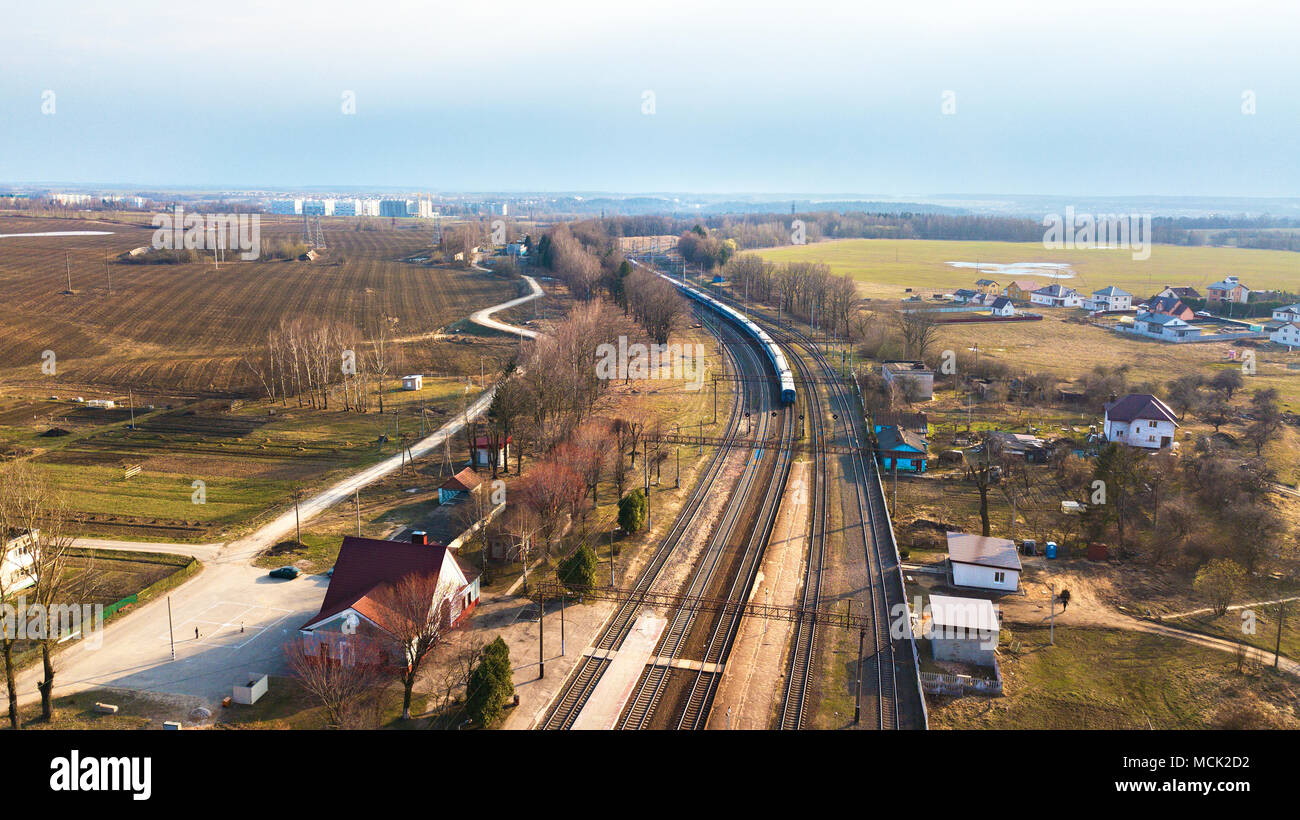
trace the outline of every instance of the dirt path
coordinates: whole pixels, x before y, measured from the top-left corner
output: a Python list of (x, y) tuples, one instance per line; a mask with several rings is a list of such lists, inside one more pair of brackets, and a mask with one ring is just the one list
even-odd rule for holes
[[(1103, 601), (1104, 596), (1095, 577), (1068, 566), (1059, 566), (1046, 573), (1029, 568), (1022, 581), (1023, 596), (1007, 596), (998, 602), (1005, 621), (1011, 624), (1046, 626), (1050, 621), (1049, 601), (1051, 584), (1055, 584), (1056, 590), (1069, 589), (1071, 597), (1068, 608), (1055, 614), (1055, 623), (1060, 627), (1079, 626), (1116, 628), (1149, 633), (1174, 638), (1221, 651), (1235, 653), (1242, 644), (1229, 640), (1173, 627), (1118, 611)], [(1274, 653), (1246, 645), (1246, 653), (1250, 659), (1263, 665), (1273, 665)], [(1278, 667), (1289, 674), (1300, 677), (1300, 663), (1284, 656), (1279, 659)], [(1231, 607), (1236, 610), (1258, 604), (1248, 603)], [(1180, 616), (1209, 610), (1193, 610)]]

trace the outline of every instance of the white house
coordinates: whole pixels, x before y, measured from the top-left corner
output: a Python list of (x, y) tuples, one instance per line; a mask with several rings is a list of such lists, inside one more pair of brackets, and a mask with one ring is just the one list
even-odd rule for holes
[(1276, 309), (1272, 313), (1272, 318), (1276, 321), (1291, 323), (1294, 322), (1300, 322), (1300, 303)]
[(1073, 289), (1057, 284), (1052, 284), (1033, 292), (1029, 298), (1032, 304), (1050, 307), (1076, 308), (1082, 307), (1083, 301), (1082, 295)]
[(1133, 295), (1114, 286), (1109, 286), (1092, 293), (1092, 301), (1098, 310), (1114, 311), (1127, 310), (1132, 308)]
[(422, 375), (417, 374), (413, 375), (406, 375), (402, 377), (402, 390), (417, 391), (422, 389)]
[(897, 389), (910, 400), (933, 400), (933, 391), (934, 373), (921, 361), (887, 361), (882, 364), (881, 373), (886, 385), (897, 385)]
[(1135, 316), (1133, 324), (1133, 331), (1150, 337), (1168, 340), (1175, 340), (1190, 336), (1199, 335), (1200, 331), (1182, 319), (1171, 315), (1142, 311)]
[(38, 549), (39, 529), (33, 532), (25, 530), (4, 535), (5, 542), (0, 555), (0, 591), (7, 595), (32, 585), (36, 581), (32, 569), (38, 557)]
[(933, 656), (936, 661), (953, 661), (992, 667), (996, 665), (996, 650), (998, 645), (1000, 626), (996, 610), (990, 600), (950, 596), (931, 595), (929, 599), (930, 622), (926, 635), (930, 643)]
[(965, 533), (947, 532), (948, 557), (953, 585), (958, 586), (1005, 592), (1017, 591), (1022, 565), (1014, 541)]
[(1159, 399), (1149, 394), (1129, 394), (1115, 402), (1105, 405), (1105, 420), (1104, 431), (1106, 440), (1149, 449), (1160, 449), (1172, 446), (1178, 424), (1176, 415), (1169, 406)]
[(1285, 345), (1289, 348), (1293, 348), (1300, 347), (1300, 321), (1295, 321), (1282, 326), (1275, 331), (1270, 336), (1270, 340), (1278, 344)]
[(1015, 312), (1015, 307), (1013, 301), (1009, 298), (1004, 296), (998, 297), (990, 304), (990, 311), (993, 316), (1006, 317), (1014, 316)]

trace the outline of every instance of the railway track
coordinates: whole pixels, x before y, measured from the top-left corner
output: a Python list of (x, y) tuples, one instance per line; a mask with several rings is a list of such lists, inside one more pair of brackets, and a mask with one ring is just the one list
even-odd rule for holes
[[(805, 567), (801, 606), (808, 609), (816, 609), (821, 604), (822, 571), (827, 530), (827, 504), (829, 481), (828, 473), (829, 455), (816, 447), (813, 452), (813, 461), (808, 554)], [(797, 730), (803, 728), (811, 673), (817, 638), (817, 625), (813, 617), (805, 617), (795, 623), (783, 695), (780, 728), (784, 730)], [(819, 389), (802, 357), (791, 351), (787, 357), (794, 361), (807, 397), (805, 414), (809, 421), (809, 434), (814, 444), (825, 435), (825, 414)]]
[[(635, 594), (621, 604), (603, 630), (595, 646), (597, 650), (616, 651), (626, 638), (644, 601), (644, 595), (650, 590), (685, 533), (689, 531), (721, 473), (727, 448), (715, 448), (695, 488), (667, 534), (659, 544), (647, 565), (639, 574), (633, 586)], [(565, 730), (571, 728), (609, 663), (609, 659), (587, 654), (580, 662), (539, 729)], [(739, 438), (743, 401), (733, 401), (726, 428), (725, 439)], [(734, 367), (739, 368), (737, 354), (724, 343), (724, 348)], [(758, 392), (758, 388), (746, 386), (744, 396), (746, 402)], [(740, 339), (739, 334), (725, 329), (735, 339)]]
[[(763, 488), (763, 478), (767, 473), (761, 451), (756, 451), (749, 460), (729, 506), (687, 582), (684, 594), (691, 596), (708, 596), (716, 582), (726, 586), (730, 575), (728, 595), (747, 594), (748, 582), (742, 584), (742, 579), (752, 579), (765, 538), (762, 527), (756, 526), (747, 533), (744, 525), (749, 500), (757, 489), (763, 489), (761, 507), (765, 507), (777, 482), (770, 482)], [(618, 725), (624, 729), (647, 729), (659, 713), (660, 704), (669, 690), (674, 671), (673, 662), (678, 661), (693, 647), (690, 638), (696, 629), (699, 614), (694, 608), (682, 607), (673, 612), (668, 628), (657, 646), (655, 659), (644, 671)], [(720, 617), (711, 624), (700, 625), (708, 631), (701, 665), (684, 700), (674, 704), (676, 728), (698, 728), (706, 717), (719, 674), (704, 668), (706, 664), (723, 664), (738, 617)], [(758, 403), (756, 425), (760, 438), (765, 437), (770, 424), (771, 388), (765, 388), (768, 401)], [(738, 569), (733, 573), (723, 563), (736, 539), (743, 540), (744, 548)], [(762, 372), (764, 362), (752, 346), (738, 348), (737, 357), (747, 360), (747, 366)], [(791, 414), (785, 413), (781, 423), (791, 430)]]
[[(867, 604), (873, 616), (872, 642), (865, 659), (868, 668), (867, 679), (875, 684), (864, 696), (874, 701), (875, 725), (880, 729), (896, 729), (912, 726), (924, 728), (926, 721), (919, 680), (909, 675), (902, 696), (904, 706), (900, 709), (899, 666), (915, 670), (914, 646), (909, 640), (894, 641), (890, 633), (891, 613), (897, 604), (906, 604), (879, 468), (874, 458), (863, 458), (860, 448), (870, 442), (859, 421), (857, 389), (851, 391), (814, 340), (797, 330), (780, 324), (764, 312), (748, 309), (749, 315), (762, 322), (777, 341), (806, 350), (821, 371), (830, 394), (832, 410), (844, 421), (848, 442), (853, 451), (849, 457), (859, 512), (859, 530), (869, 578)], [(803, 679), (802, 689), (796, 681), (793, 694), (789, 678), (782, 712), (782, 728), (797, 728), (802, 722), (808, 676), (806, 672), (815, 651), (815, 625), (797, 625), (789, 677)], [(809, 576), (805, 582), (805, 604), (813, 581), (813, 563), (810, 549)], [(815, 578), (819, 596), (821, 561), (817, 562)], [(799, 355), (801, 377), (807, 381), (807, 368)]]

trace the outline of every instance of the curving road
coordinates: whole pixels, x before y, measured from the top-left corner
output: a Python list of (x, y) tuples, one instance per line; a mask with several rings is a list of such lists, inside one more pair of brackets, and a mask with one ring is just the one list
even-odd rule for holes
[[(145, 604), (126, 617), (114, 619), (98, 633), (65, 648), (56, 659), (56, 697), (89, 688), (116, 687), (199, 697), (214, 705), (231, 692), (231, 687), (256, 673), (278, 674), (285, 671), (280, 646), (317, 610), (329, 580), (321, 575), (286, 581), (271, 580), (264, 569), (252, 566), (253, 557), (295, 531), (295, 513), (292, 507), (253, 532), (224, 544), (173, 544), (119, 541), (94, 538), (78, 539), (78, 545), (111, 549), (172, 552), (197, 557), (204, 563), (204, 570), (166, 596)], [(404, 458), (400, 453), (368, 467), (299, 503), (298, 517), (304, 523), (360, 489), (401, 468)], [(466, 420), (484, 414), (495, 392), (495, 384), (459, 415), (410, 447), (416, 458), (439, 449), (447, 439), (463, 430)], [(491, 315), (542, 296), (544, 291), (532, 277), (524, 277), (533, 289), (531, 294), (475, 312), (470, 319), (481, 326), (534, 339), (536, 332), (492, 319)], [(19, 703), (25, 706), (38, 699), (36, 685), (41, 676), (39, 666), (18, 674)]]

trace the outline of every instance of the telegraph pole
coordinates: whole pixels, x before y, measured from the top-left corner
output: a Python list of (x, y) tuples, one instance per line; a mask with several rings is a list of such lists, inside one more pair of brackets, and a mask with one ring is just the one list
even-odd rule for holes
[(174, 633), (173, 628), (171, 600), (170, 596), (167, 596), (169, 628), (169, 638), (171, 650), (171, 658), (174, 662), (175, 658)]
[(544, 678), (544, 597), (539, 593), (539, 679)]
[(1280, 645), (1285, 614), (1285, 600), (1279, 600), (1278, 625), (1275, 646), (1275, 652), (1274, 669), (1278, 669), (1280, 654)]
[(361, 520), (359, 502), (359, 486), (355, 491), (356, 520), (357, 526), (357, 537), (361, 537)]

